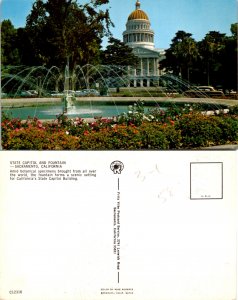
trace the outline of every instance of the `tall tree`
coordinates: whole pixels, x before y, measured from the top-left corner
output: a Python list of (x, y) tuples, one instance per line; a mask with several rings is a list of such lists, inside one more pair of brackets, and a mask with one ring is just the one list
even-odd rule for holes
[(227, 90), (233, 89), (237, 91), (237, 54), (238, 56), (237, 49), (237, 37), (238, 23), (233, 23), (235, 24), (231, 24), (231, 29), (230, 27), (231, 33), (232, 35), (226, 38), (225, 41), (225, 48), (223, 52), (222, 61), (221, 79), (224, 90), (229, 89)]
[(101, 64), (102, 64), (108, 67), (103, 69), (104, 76), (106, 79), (108, 85), (118, 87), (123, 86), (127, 86), (129, 83), (128, 70), (129, 72), (129, 66), (136, 66), (138, 63), (138, 58), (134, 54), (132, 48), (128, 46), (123, 42), (112, 37), (108, 41), (108, 45), (104, 51), (101, 51)]
[(204, 70), (204, 72), (206, 75), (206, 80), (207, 80), (206, 84), (209, 85), (211, 84), (216, 86), (217, 85), (221, 83), (219, 78), (221, 74), (222, 66), (222, 56), (225, 49), (225, 45), (226, 35), (216, 31), (210, 31), (205, 37), (199, 44), (199, 51), (202, 57), (202, 61)]
[(183, 31), (178, 31), (173, 39), (169, 49), (166, 50), (165, 55), (165, 59), (161, 63), (161, 68), (165, 68), (165, 69), (182, 78), (190, 81), (191, 71), (193, 67), (194, 62), (198, 59), (198, 52), (197, 45), (195, 41), (192, 37), (192, 33), (187, 33)]
[(119, 40), (112, 37), (108, 39), (108, 44), (105, 50), (101, 52), (101, 63), (107, 65), (128, 66), (136, 66), (138, 62), (138, 58), (133, 54), (133, 49), (125, 44), (125, 43)]
[(1, 24), (1, 64), (4, 65), (16, 65), (20, 63), (19, 51), (17, 47), (17, 31), (14, 27), (10, 20), (4, 20)]
[(109, 2), (109, 0), (92, 0), (84, 5), (79, 5), (76, 0), (49, 0), (45, 2), (42, 0), (36, 0), (33, 5), (31, 13), (27, 18), (27, 22), (26, 29), (30, 39), (31, 44), (34, 50), (36, 61), (48, 65), (55, 65), (62, 67), (66, 64), (67, 58), (70, 62), (70, 66), (73, 67), (77, 64), (83, 64), (92, 63), (98, 60), (100, 45), (103, 37), (110, 34), (109, 27), (112, 23), (107, 9), (104, 11), (100, 9), (100, 6)]

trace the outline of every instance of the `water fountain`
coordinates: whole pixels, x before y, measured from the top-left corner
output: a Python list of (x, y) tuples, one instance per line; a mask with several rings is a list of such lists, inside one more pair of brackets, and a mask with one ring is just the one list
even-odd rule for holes
[[(48, 69), (44, 67), (12, 68), (3, 70), (2, 75), (2, 90), (10, 95), (11, 99), (7, 99), (3, 102), (4, 111), (9, 111), (22, 118), (27, 118), (28, 115), (44, 119), (53, 119), (58, 115), (63, 113), (71, 117), (76, 117), (89, 118), (97, 116), (109, 117), (117, 115), (124, 111), (127, 111), (128, 105), (135, 102), (139, 99), (144, 100), (149, 105), (157, 106), (158, 103), (172, 101), (178, 103), (182, 98), (175, 98), (177, 93), (181, 95), (185, 90), (192, 88), (190, 84), (170, 74), (161, 75), (160, 82), (170, 90), (168, 95), (166, 89), (160, 86), (156, 87), (152, 90), (146, 87), (141, 88), (143, 96), (147, 97), (138, 96), (137, 91), (134, 87), (130, 87), (130, 79), (126, 68), (115, 66), (104, 66), (100, 65), (96, 66), (91, 65), (77, 66), (71, 71), (68, 62), (63, 73), (55, 66)], [(124, 86), (126, 97), (111, 97), (109, 92), (109, 96), (100, 98), (90, 95), (87, 97), (76, 98), (73, 91), (93, 88), (99, 90), (103, 95), (102, 91), (118, 87)], [(24, 99), (19, 97), (23, 90), (35, 90), (39, 97), (32, 96), (32, 98)], [(198, 91), (198, 102), (213, 102), (203, 93)], [(53, 97), (52, 90), (56, 92), (63, 91), (58, 97)], [(16, 103), (20, 106), (25, 106), (16, 108)], [(51, 106), (46, 106), (47, 102)], [(158, 96), (164, 96), (159, 98)]]
[(69, 113), (71, 109), (75, 107), (74, 100), (74, 96), (70, 91), (70, 79), (69, 66), (69, 62), (68, 62), (65, 68), (65, 78), (64, 91), (64, 95), (62, 99), (63, 105), (63, 113), (65, 114)]

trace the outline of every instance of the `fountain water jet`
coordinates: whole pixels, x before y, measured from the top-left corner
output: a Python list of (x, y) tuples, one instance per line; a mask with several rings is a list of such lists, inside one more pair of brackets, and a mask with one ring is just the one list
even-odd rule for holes
[(68, 113), (70, 109), (74, 108), (74, 95), (71, 93), (70, 88), (70, 77), (69, 66), (69, 62), (68, 62), (65, 68), (65, 76), (64, 91), (64, 95), (62, 100), (63, 102), (63, 113)]
[[(134, 87), (129, 87), (130, 77), (126, 67), (114, 66), (106, 66), (100, 65), (94, 66), (89, 64), (82, 67), (78, 65), (71, 71), (67, 62), (63, 73), (58, 67), (52, 66), (49, 70), (45, 67), (17, 68), (5, 69), (2, 73), (2, 88), (5, 93), (11, 94), (12, 98), (18, 98), (20, 90), (36, 90), (39, 96), (45, 97), (45, 103), (48, 98), (51, 105), (47, 110), (55, 112), (53, 117), (63, 113), (69, 116), (74, 117), (78, 116), (89, 117), (101, 116), (106, 117), (111, 115), (115, 116), (122, 112), (120, 106), (124, 101), (124, 107), (128, 107), (129, 104), (133, 103), (147, 95), (151, 103), (153, 102), (155, 106), (159, 104), (155, 97), (160, 97), (163, 93), (164, 98), (163, 102), (171, 101), (175, 101), (174, 95), (166, 94), (165, 87), (179, 94), (180, 98), (185, 90), (192, 88), (190, 84), (171, 74), (165, 74), (160, 77), (160, 81), (164, 83), (164, 87), (159, 86), (152, 89), (146, 87), (140, 88), (142, 96), (137, 91)], [(120, 85), (121, 91), (125, 91), (124, 97), (119, 105), (118, 97), (107, 97), (96, 100), (101, 100), (101, 105), (99, 109), (99, 102), (93, 101), (94, 97), (80, 98), (83, 100), (76, 99), (73, 91), (85, 89), (96, 88), (100, 90), (105, 89), (115, 88)], [(43, 101), (38, 98), (23, 100), (29, 107), (29, 102), (33, 103), (35, 113), (34, 118), (42, 108), (39, 103)], [(197, 95), (201, 97), (200, 104), (209, 102), (209, 98), (199, 90)], [(115, 113), (107, 114), (106, 110), (102, 109), (102, 106), (109, 106), (109, 103), (114, 106)], [(59, 94), (55, 97), (61, 97), (60, 107), (59, 104), (59, 99), (55, 98), (54, 93), (59, 91), (63, 91), (60, 96)], [(9, 105), (10, 101), (4, 105), (6, 105), (11, 112), (14, 108)], [(19, 99), (18, 103), (22, 103)], [(85, 106), (87, 103), (88, 107)]]

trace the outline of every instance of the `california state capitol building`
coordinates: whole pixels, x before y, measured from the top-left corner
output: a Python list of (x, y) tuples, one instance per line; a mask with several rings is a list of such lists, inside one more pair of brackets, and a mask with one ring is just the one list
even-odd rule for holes
[(137, 68), (129, 67), (128, 73), (131, 87), (154, 87), (159, 85), (159, 76), (163, 73), (159, 68), (159, 63), (164, 57), (165, 49), (159, 49), (155, 48), (154, 39), (154, 32), (151, 28), (151, 24), (148, 16), (141, 8), (141, 4), (139, 0), (137, 0), (135, 5), (135, 9), (128, 17), (126, 25), (126, 29), (123, 33), (123, 42), (127, 45), (133, 49), (134, 55), (138, 57), (139, 61)]

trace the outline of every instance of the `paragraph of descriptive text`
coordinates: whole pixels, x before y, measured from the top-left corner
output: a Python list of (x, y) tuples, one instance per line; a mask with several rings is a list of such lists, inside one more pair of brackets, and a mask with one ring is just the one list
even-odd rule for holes
[(76, 168), (69, 168), (66, 161), (10, 161), (9, 176), (10, 180), (33, 181), (37, 180), (40, 181), (77, 181), (84, 178), (96, 178), (98, 172), (94, 169)]

